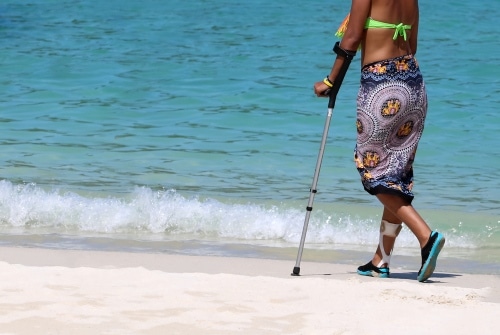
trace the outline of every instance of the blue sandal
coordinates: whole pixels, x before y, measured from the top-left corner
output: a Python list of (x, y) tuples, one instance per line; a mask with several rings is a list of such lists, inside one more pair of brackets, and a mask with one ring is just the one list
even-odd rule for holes
[(422, 265), (418, 273), (417, 279), (420, 283), (428, 279), (433, 273), (436, 266), (437, 258), (440, 252), (443, 247), (445, 242), (445, 238), (441, 233), (433, 231), (430, 236), (429, 240), (426, 245), (422, 248), (421, 252), (422, 260)]
[(362, 266), (358, 267), (357, 272), (359, 275), (368, 276), (374, 277), (387, 278), (390, 276), (390, 272), (388, 267), (380, 267), (382, 268), (376, 267), (371, 261), (366, 264)]

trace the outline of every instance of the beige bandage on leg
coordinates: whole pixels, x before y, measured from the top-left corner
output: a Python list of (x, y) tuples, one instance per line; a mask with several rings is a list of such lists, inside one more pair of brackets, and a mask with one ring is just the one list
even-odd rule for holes
[(380, 226), (379, 245), (382, 257), (382, 259), (377, 266), (379, 268), (386, 263), (388, 268), (389, 266), (392, 252), (392, 248), (388, 254), (386, 253), (384, 245), (384, 236), (394, 237), (394, 238), (398, 236), (402, 228), (402, 224), (397, 224), (391, 223), (383, 219)]

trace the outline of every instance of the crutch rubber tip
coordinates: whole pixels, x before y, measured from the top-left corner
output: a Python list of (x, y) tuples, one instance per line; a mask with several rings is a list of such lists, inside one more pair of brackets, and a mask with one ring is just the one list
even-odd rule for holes
[(299, 276), (300, 274), (300, 267), (295, 267), (294, 266), (293, 271), (291, 274), (293, 276)]

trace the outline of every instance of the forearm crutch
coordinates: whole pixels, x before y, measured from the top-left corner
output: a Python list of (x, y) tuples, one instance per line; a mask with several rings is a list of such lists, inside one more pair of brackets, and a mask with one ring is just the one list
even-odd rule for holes
[(324, 151), (328, 135), (329, 128), (337, 95), (350, 64), (356, 53), (356, 52), (345, 50), (340, 47), (339, 42), (334, 45), (333, 51), (339, 56), (345, 58), (337, 76), (334, 80), (332, 88), (327, 93), (329, 97), (328, 109), (318, 156), (310, 193), (308, 204), (306, 208), (306, 214), (297, 257), (295, 265), (293, 269), (292, 276), (300, 276), (300, 264), (302, 256), (306, 235), (315, 195), (317, 192), (317, 184), (320, 172)]

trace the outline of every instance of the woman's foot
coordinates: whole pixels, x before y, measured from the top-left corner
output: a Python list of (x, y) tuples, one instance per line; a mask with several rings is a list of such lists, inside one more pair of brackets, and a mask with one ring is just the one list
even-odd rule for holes
[(445, 238), (441, 233), (433, 231), (430, 236), (429, 240), (426, 244), (421, 251), (422, 261), (422, 265), (418, 273), (417, 279), (420, 283), (428, 279), (433, 273), (436, 266), (437, 258), (440, 252), (443, 247), (445, 242)]
[(367, 276), (384, 278), (388, 278), (390, 275), (389, 268), (387, 267), (376, 267), (371, 261), (366, 264), (362, 266), (358, 267), (357, 272), (360, 275)]

